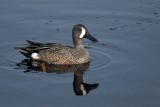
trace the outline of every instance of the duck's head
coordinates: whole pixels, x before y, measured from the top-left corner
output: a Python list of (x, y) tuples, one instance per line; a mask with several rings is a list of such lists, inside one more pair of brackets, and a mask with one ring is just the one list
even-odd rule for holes
[(90, 34), (85, 26), (81, 24), (78, 24), (74, 26), (72, 30), (72, 36), (74, 44), (75, 45), (82, 45), (82, 39), (85, 38), (86, 38), (92, 41), (93, 42), (98, 42), (98, 40), (91, 35)]

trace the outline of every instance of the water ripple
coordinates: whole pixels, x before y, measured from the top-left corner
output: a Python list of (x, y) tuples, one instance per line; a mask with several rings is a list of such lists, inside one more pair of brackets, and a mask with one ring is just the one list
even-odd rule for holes
[(111, 57), (108, 53), (104, 51), (106, 49), (104, 47), (100, 47), (95, 45), (93, 48), (89, 49), (88, 50), (91, 56), (91, 61), (90, 70), (95, 70), (102, 69), (108, 66), (111, 62)]

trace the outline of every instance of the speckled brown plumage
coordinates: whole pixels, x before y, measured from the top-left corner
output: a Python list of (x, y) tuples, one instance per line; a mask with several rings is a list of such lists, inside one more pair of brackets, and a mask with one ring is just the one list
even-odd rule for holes
[[(49, 63), (50, 64), (76, 64), (85, 63), (89, 62), (89, 55), (87, 51), (83, 47), (75, 48), (61, 45), (54, 45), (52, 46), (48, 49), (43, 50), (39, 51), (39, 55), (41, 60), (40, 61)], [(56, 46), (56, 50), (55, 48)]]

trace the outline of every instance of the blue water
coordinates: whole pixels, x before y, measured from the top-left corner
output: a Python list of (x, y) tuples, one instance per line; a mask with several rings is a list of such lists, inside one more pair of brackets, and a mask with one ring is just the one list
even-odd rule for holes
[[(26, 0), (0, 0), (0, 54), (1, 58), (0, 63), (0, 107), (31, 107), (35, 106), (42, 107), (64, 106), (75, 107), (98, 107), (156, 107), (160, 106), (159, 100), (160, 98), (160, 72), (159, 74), (160, 68), (160, 49), (160, 35), (160, 4), (159, 0), (140, 0), (142, 1), (134, 0), (126, 0), (122, 1), (104, 0), (99, 1), (83, 0), (78, 1), (70, 0), (66, 1), (50, 0), (34, 0), (30, 1)], [(86, 83), (98, 83), (99, 85), (97, 88), (91, 91), (85, 96), (76, 96), (73, 90), (73, 81), (74, 73), (72, 72), (62, 74), (38, 72), (34, 71), (25, 74), (26, 68), (20, 68), (15, 65), (25, 58), (13, 48), (19, 46), (24, 46), (26, 39), (41, 42), (56, 42), (67, 44), (72, 46), (71, 31), (73, 26), (78, 23), (84, 24), (88, 28), (89, 32), (99, 40), (99, 43), (93, 43), (87, 40), (84, 40), (84, 45), (89, 46), (88, 50), (91, 56), (91, 62), (88, 70), (83, 75), (83, 81)]]

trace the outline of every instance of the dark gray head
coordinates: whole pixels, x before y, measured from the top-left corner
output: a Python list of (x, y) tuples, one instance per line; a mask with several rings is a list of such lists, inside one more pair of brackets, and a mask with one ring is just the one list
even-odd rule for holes
[(78, 24), (74, 26), (72, 30), (72, 35), (74, 46), (82, 45), (82, 39), (85, 38), (86, 38), (92, 41), (93, 42), (98, 42), (98, 40), (92, 36), (90, 34), (85, 26), (81, 24)]

